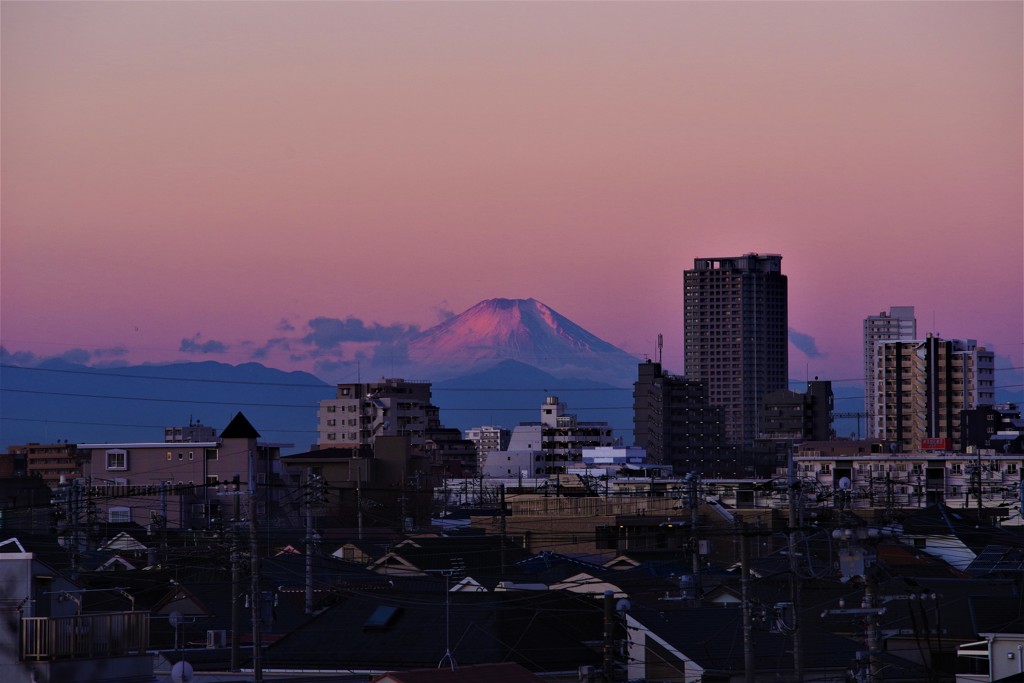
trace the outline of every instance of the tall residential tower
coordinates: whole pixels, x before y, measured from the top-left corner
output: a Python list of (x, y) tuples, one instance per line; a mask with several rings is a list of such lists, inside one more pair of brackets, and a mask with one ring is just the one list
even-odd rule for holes
[(788, 387), (788, 333), (787, 278), (781, 272), (781, 255), (749, 253), (738, 257), (695, 259), (693, 269), (685, 271), (684, 314), (685, 369), (687, 378), (703, 382), (707, 388), (710, 403), (722, 407), (726, 442), (736, 445), (750, 446), (758, 435), (761, 400), (769, 392)]

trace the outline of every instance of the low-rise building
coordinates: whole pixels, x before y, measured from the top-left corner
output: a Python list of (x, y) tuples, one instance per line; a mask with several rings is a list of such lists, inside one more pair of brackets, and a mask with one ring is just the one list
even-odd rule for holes
[(244, 415), (238, 413), (216, 441), (176, 442), (93, 443), (79, 444), (78, 448), (88, 453), (88, 463), (83, 478), (67, 485), (72, 489), (63, 496), (69, 507), (69, 517), (78, 517), (88, 505), (101, 519), (111, 522), (133, 522), (146, 526), (154, 523), (177, 528), (208, 528), (221, 517), (221, 507), (226, 504), (218, 495), (218, 486), (231, 482), (236, 474), (248, 487), (260, 487), (254, 499), (257, 514), (263, 517), (274, 514), (274, 502), (281, 496), (280, 479), (280, 450), (291, 445), (260, 442), (260, 435)]

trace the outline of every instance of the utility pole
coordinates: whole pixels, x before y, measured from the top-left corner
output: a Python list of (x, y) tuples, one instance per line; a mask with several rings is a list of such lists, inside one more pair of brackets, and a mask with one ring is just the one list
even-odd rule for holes
[(614, 639), (614, 616), (615, 612), (614, 595), (613, 591), (607, 589), (604, 593), (604, 627), (603, 650), (603, 671), (605, 683), (615, 683)]
[(256, 483), (254, 477), (249, 484), (249, 515), (251, 594), (250, 598), (253, 647), (253, 653), (252, 658), (255, 683), (263, 683), (261, 656), (261, 606), (258, 544), (256, 516)]
[(500, 563), (502, 576), (504, 577), (506, 566), (505, 546), (506, 532), (505, 488), (504, 484), (499, 485), (500, 501), (500, 532)]
[(305, 540), (306, 544), (305, 573), (305, 614), (312, 614), (313, 610), (313, 540), (312, 536), (313, 518), (313, 507), (314, 485), (312, 467), (307, 467), (306, 472), (307, 491), (306, 496), (306, 535)]
[(803, 679), (803, 654), (801, 626), (801, 583), (798, 576), (797, 537), (798, 530), (797, 497), (800, 493), (800, 487), (795, 475), (795, 465), (792, 446), (789, 451), (788, 464), (788, 511), (789, 539), (790, 598), (792, 605), (793, 620), (792, 625), (792, 642), (794, 673), (794, 679), (797, 683), (801, 683)]
[(750, 575), (746, 523), (740, 522), (740, 530), (741, 590), (744, 669), (745, 683), (754, 683), (755, 667), (752, 634), (752, 619), (750, 603)]
[(231, 594), (231, 656), (230, 667), (231, 671), (238, 671), (240, 667), (240, 609), (239, 598), (241, 589), (240, 572), (240, 553), (238, 539), (238, 524), (240, 516), (240, 476), (236, 474), (233, 478), (233, 515), (231, 529), (231, 579), (232, 583)]
[(701, 575), (701, 564), (700, 541), (698, 537), (699, 514), (698, 491), (700, 476), (695, 472), (691, 472), (686, 475), (685, 480), (689, 484), (688, 498), (691, 516), (692, 571), (694, 582), (695, 598), (699, 601), (703, 595)]

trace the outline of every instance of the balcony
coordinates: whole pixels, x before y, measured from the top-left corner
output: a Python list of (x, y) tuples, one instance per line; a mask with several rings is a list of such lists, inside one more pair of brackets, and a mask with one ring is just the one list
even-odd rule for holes
[(149, 645), (149, 615), (145, 612), (112, 612), (63, 617), (23, 617), (21, 623), (20, 660), (25, 661), (51, 661), (65, 659), (105, 658), (143, 653)]

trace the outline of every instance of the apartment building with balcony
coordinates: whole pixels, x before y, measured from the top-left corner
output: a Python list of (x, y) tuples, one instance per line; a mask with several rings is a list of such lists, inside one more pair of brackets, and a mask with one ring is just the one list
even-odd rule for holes
[(879, 342), (888, 341), (909, 341), (917, 338), (917, 329), (914, 306), (892, 306), (887, 314), (884, 310), (878, 314), (866, 317), (863, 323), (863, 343), (865, 390), (865, 403), (866, 425), (875, 424), (875, 397), (877, 385), (876, 358), (876, 347)]
[(873, 435), (892, 445), (891, 450), (909, 452), (923, 448), (932, 439), (951, 439), (954, 449), (961, 446), (961, 412), (994, 403), (994, 354), (972, 340), (949, 340), (929, 335), (926, 339), (907, 341), (880, 341), (875, 346), (875, 381)]
[(832, 436), (832, 419), (834, 404), (834, 397), (830, 381), (815, 380), (808, 383), (807, 392), (797, 392), (789, 390), (780, 390), (766, 395), (763, 401), (760, 438), (775, 441), (783, 441), (800, 442), (808, 440), (829, 440)]
[(399, 378), (383, 378), (378, 382), (338, 384), (334, 398), (321, 401), (318, 410), (318, 434), (317, 445), (322, 448), (335, 447), (345, 448), (363, 445), (372, 445), (378, 436), (409, 436), (413, 447), (423, 447), (426, 431), (431, 425), (431, 383), (409, 381)]
[(32, 443), (8, 446), (8, 457), (14, 462), (21, 463), (20, 472), (25, 476), (41, 478), (50, 488), (54, 489), (62, 482), (82, 476), (83, 461), (88, 455), (81, 452), (75, 444), (57, 442), (51, 444)]
[(568, 413), (566, 404), (559, 401), (556, 396), (548, 396), (540, 407), (540, 421), (520, 424), (514, 428), (507, 449), (490, 453), (484, 466), (484, 474), (493, 477), (522, 476), (526, 478), (564, 474), (568, 468), (579, 464), (582, 460), (583, 449), (621, 445), (607, 422), (588, 422), (578, 420), (575, 414)]

